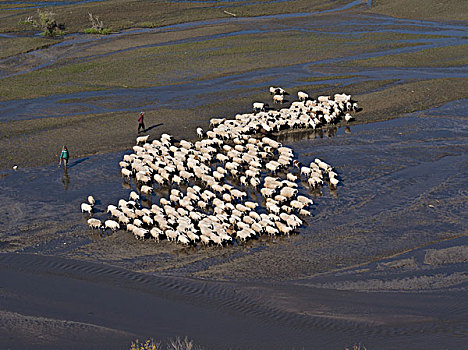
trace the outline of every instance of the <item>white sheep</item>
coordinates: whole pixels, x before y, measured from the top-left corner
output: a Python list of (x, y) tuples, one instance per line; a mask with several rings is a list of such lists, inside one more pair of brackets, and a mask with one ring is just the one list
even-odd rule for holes
[(88, 199), (88, 203), (92, 206), (96, 205), (95, 204), (95, 200), (94, 197), (90, 195), (87, 199)]
[(187, 236), (186, 236), (182, 234), (177, 237), (177, 242), (180, 243), (181, 243), (188, 246), (189, 244), (190, 246), (190, 241)]
[(140, 197), (136, 192), (132, 191), (129, 196), (130, 199), (134, 201), (138, 201), (140, 198)]
[(147, 136), (141, 136), (136, 138), (136, 141), (137, 145), (146, 143), (149, 137), (149, 135), (145, 135)]
[(306, 93), (302, 91), (298, 91), (298, 93), (297, 94), (300, 101), (304, 101), (308, 99), (309, 97), (310, 96)]
[(290, 187), (283, 187), (280, 191), (280, 195), (281, 195), (287, 198), (291, 198), (297, 194), (298, 192), (298, 190)]
[(133, 173), (129, 170), (125, 168), (122, 168), (121, 171), (122, 176), (126, 178), (130, 178), (132, 174)]
[(336, 188), (339, 183), (339, 180), (333, 177), (332, 177), (328, 180), (330, 180), (330, 184), (331, 186), (329, 187), (333, 188)]
[(104, 225), (106, 229), (108, 228), (112, 230), (112, 231), (116, 231), (116, 230), (120, 229), (120, 227), (119, 223), (113, 220), (106, 220)]
[(149, 186), (145, 185), (142, 185), (140, 189), (141, 193), (148, 194), (152, 193), (153, 192), (153, 188)]
[(267, 104), (260, 102), (254, 102), (253, 105), (253, 111), (256, 112), (264, 111), (268, 106)]
[(92, 213), (93, 209), (93, 208), (90, 204), (86, 203), (82, 203), (81, 206), (81, 211), (82, 213), (86, 212), (90, 214)]
[(196, 130), (196, 132), (199, 138), (203, 138), (204, 136), (204, 132), (202, 128), (200, 127), (199, 126)]
[(215, 127), (223, 123), (226, 119), (227, 118), (214, 118), (210, 119), (210, 125), (211, 127)]
[(282, 95), (274, 95), (273, 98), (273, 102), (276, 103), (280, 104), (284, 103), (284, 96)]
[(87, 220), (89, 226), (93, 229), (101, 229), (102, 227), (102, 223), (99, 219), (91, 218)]

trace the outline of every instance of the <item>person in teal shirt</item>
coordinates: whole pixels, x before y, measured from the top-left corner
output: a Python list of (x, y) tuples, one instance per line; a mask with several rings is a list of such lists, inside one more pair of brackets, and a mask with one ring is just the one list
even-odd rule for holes
[(63, 159), (64, 166), (66, 169), (69, 157), (69, 152), (66, 146), (64, 145), (63, 147), (60, 155), (59, 166), (59, 168)]

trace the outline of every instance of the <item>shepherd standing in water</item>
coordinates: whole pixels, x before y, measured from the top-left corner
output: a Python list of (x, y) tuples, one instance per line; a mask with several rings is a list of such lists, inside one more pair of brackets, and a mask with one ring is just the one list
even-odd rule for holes
[(60, 155), (59, 166), (59, 168), (63, 159), (64, 166), (66, 169), (69, 157), (69, 153), (67, 147), (64, 145), (63, 147)]
[(140, 112), (140, 114), (138, 120), (138, 133), (140, 132), (140, 128), (142, 128), (144, 133), (145, 129), (144, 118), (144, 112)]

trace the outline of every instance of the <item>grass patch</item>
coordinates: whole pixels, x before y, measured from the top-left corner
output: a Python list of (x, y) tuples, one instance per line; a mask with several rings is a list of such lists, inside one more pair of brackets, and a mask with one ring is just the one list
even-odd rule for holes
[(349, 64), (353, 66), (368, 67), (422, 67), (420, 66), (431, 67), (460, 66), (468, 64), (468, 59), (466, 54), (468, 51), (468, 45), (459, 45), (455, 46), (449, 46), (437, 48), (424, 49), (416, 52), (388, 55), (361, 60), (352, 61)]
[(433, 20), (456, 21), (466, 21), (466, 15), (468, 12), (468, 2), (456, 0), (446, 0), (442, 1), (438, 0), (413, 0), (409, 2), (406, 0), (373, 0), (372, 5), (368, 11), (369, 12), (381, 14), (393, 17), (418, 19)]
[(86, 28), (88, 29), (84, 29), (84, 33), (89, 34), (94, 34), (107, 35), (111, 33), (111, 30), (108, 28), (101, 29), (91, 28)]
[[(186, 22), (231, 17), (223, 12), (224, 10), (235, 13), (239, 16), (257, 16), (284, 13), (316, 11), (338, 7), (348, 2), (344, 0), (339, 0), (331, 2), (325, 2), (317, 0), (300, 0), (284, 2), (276, 2), (260, 1), (247, 5), (243, 2), (168, 2), (164, 0), (147, 1), (131, 0), (108, 0), (110, 1), (93, 2), (61, 6), (54, 6), (54, 12), (66, 23), (68, 32), (81, 32), (87, 25), (88, 13), (112, 14), (105, 20), (107, 27), (113, 31), (117, 31), (130, 28), (145, 27), (158, 27)], [(9, 10), (7, 15), (0, 15), (0, 32), (5, 32), (18, 29), (18, 21), (24, 17), (27, 10)]]
[[(44, 69), (4, 79), (4, 84), (0, 85), (0, 100), (28, 98), (57, 94), (128, 87), (145, 87), (176, 84), (181, 81), (204, 80), (263, 69), (306, 63), (313, 61), (326, 59), (357, 52), (377, 50), (383, 48), (408, 46), (400, 43), (390, 44), (357, 36), (350, 38), (328, 35), (312, 35), (297, 31), (278, 32), (273, 36), (269, 33), (239, 35), (166, 45), (144, 46), (147, 42), (144, 35), (137, 36), (132, 42), (137, 48), (122, 51), (102, 57), (98, 56), (82, 63), (65, 62), (52, 69)], [(104, 53), (120, 48), (119, 41), (99, 49), (98, 53)], [(91, 47), (89, 53), (85, 50), (79, 54), (83, 56), (96, 54), (96, 47)], [(73, 85), (64, 81), (64, 76)], [(181, 33), (186, 37), (190, 33)], [(130, 44), (124, 41), (123, 45)]]
[(29, 52), (39, 49), (45, 48), (53, 44), (57, 43), (57, 41), (44, 38), (40, 37), (16, 37), (14, 38), (4, 38), (0, 39), (1, 43), (0, 58), (5, 58), (7, 57)]

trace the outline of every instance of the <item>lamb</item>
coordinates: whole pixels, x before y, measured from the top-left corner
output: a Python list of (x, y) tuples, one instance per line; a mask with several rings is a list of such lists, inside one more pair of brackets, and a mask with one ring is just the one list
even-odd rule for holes
[(130, 199), (134, 201), (138, 201), (140, 198), (140, 197), (136, 192), (132, 191), (129, 196)]
[(145, 135), (147, 136), (141, 136), (136, 138), (136, 141), (137, 145), (139, 144), (143, 144), (146, 143), (149, 137), (149, 135)]
[(293, 200), (290, 202), (290, 206), (294, 209), (300, 210), (304, 208), (305, 204), (306, 203), (303, 203), (297, 200)]
[(86, 212), (90, 214), (92, 213), (93, 209), (93, 208), (90, 204), (86, 203), (82, 203), (81, 206), (81, 211), (82, 213)]
[(291, 198), (297, 195), (298, 191), (299, 190), (289, 187), (285, 187), (280, 190), (280, 195), (281, 195), (287, 198)]
[(142, 185), (140, 189), (141, 193), (148, 194), (152, 193), (153, 192), (153, 188), (149, 186), (145, 185)]
[(100, 220), (93, 218), (91, 218), (87, 221), (90, 228), (95, 229), (101, 229), (102, 227), (102, 222)]
[(112, 220), (106, 220), (104, 226), (106, 229), (108, 228), (112, 230), (112, 231), (116, 231), (120, 229), (120, 225), (116, 221)]
[(338, 102), (342, 102), (345, 103), (350, 102), (351, 98), (351, 95), (347, 95), (343, 93), (344, 94), (335, 94), (334, 97), (334, 101)]
[(193, 144), (192, 143), (185, 140), (180, 140), (180, 146), (188, 150), (189, 150), (193, 148)]
[(274, 95), (273, 98), (273, 102), (276, 103), (280, 104), (284, 103), (284, 97), (281, 95)]
[(132, 229), (132, 231), (136, 239), (145, 239), (146, 235), (150, 232), (147, 230), (142, 228), (136, 227)]
[(120, 215), (119, 217), (118, 215), (118, 220), (119, 224), (126, 225), (126, 226), (130, 223), (130, 219), (126, 216), (124, 215)]
[(308, 94), (302, 91), (298, 91), (298, 93), (297, 94), (300, 101), (304, 101), (308, 99), (309, 98)]
[(332, 188), (336, 188), (339, 183), (339, 180), (334, 177), (332, 177), (328, 180), (330, 180), (330, 187)]
[(163, 231), (160, 229), (156, 227), (154, 227), (149, 231), (152, 237), (158, 241), (159, 241), (160, 237), (163, 235)]
[(306, 205), (313, 205), (313, 200), (308, 198), (308, 197), (300, 195), (295, 198), (302, 203)]
[(187, 246), (190, 245), (190, 240), (184, 235), (182, 234), (177, 237), (177, 242), (180, 243), (181, 243)]
[(312, 170), (308, 167), (301, 167), (301, 175), (306, 175), (306, 176), (310, 175), (310, 174)]
[(261, 102), (254, 102), (253, 105), (253, 111), (256, 112), (265, 111), (265, 110), (268, 106), (269, 105)]
[(196, 130), (196, 132), (199, 138), (203, 138), (204, 136), (204, 132), (202, 128), (200, 127), (199, 126)]
[(268, 198), (272, 197), (276, 191), (275, 189), (266, 188), (262, 188), (260, 191), (263, 197)]
[(142, 220), (145, 224), (149, 226), (153, 226), (154, 224), (154, 222), (152, 218), (146, 215), (145, 214), (142, 218)]
[(121, 175), (126, 178), (130, 178), (132, 174), (131, 171), (125, 168), (122, 168), (121, 171)]
[(245, 197), (247, 197), (247, 194), (244, 192), (240, 191), (236, 189), (234, 189), (231, 191), (231, 195), (236, 199), (241, 199), (241, 200)]
[(221, 124), (226, 121), (226, 118), (212, 118), (210, 121), (210, 126), (215, 127)]

